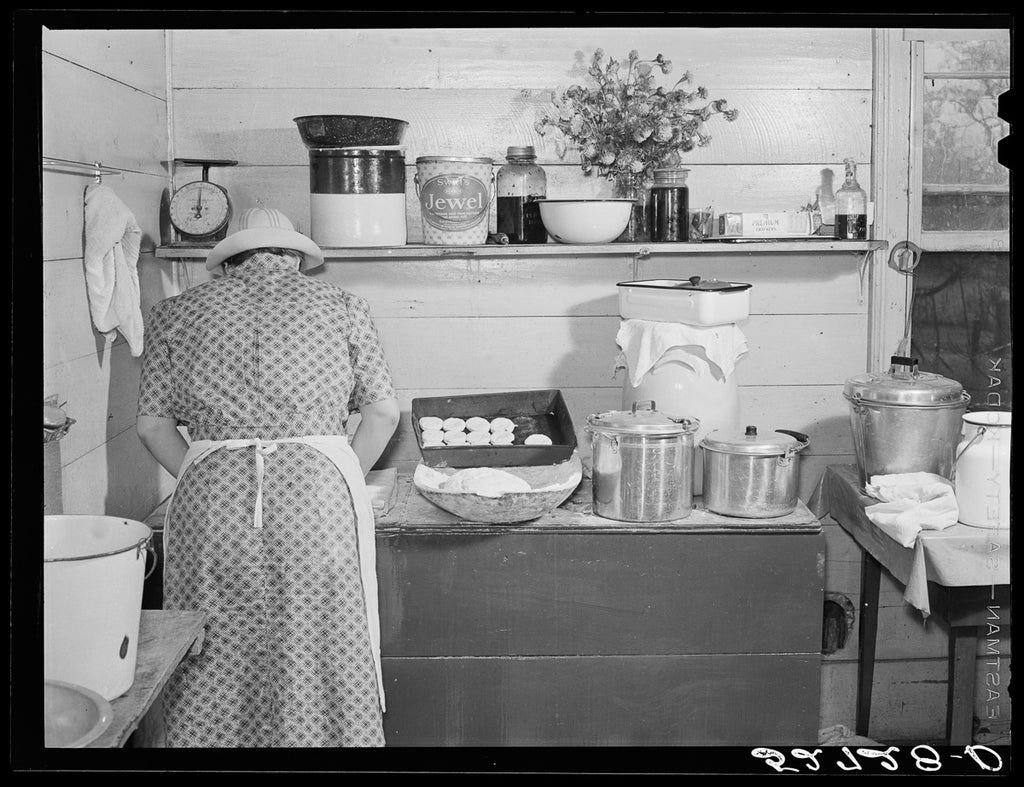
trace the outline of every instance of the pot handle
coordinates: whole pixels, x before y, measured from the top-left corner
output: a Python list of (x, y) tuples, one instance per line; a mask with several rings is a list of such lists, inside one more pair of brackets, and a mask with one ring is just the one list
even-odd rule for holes
[(774, 432), (786, 434), (793, 437), (802, 444), (797, 448), (793, 450), (797, 451), (801, 450), (809, 445), (809, 438), (806, 434), (792, 430), (782, 429), (776, 429)]
[(954, 460), (954, 468), (965, 452), (987, 432), (986, 427), (978, 425), (975, 434), (971, 439), (964, 447), (964, 448), (957, 453)]
[(632, 405), (632, 413), (634, 416), (641, 405), (648, 405), (648, 407), (644, 408), (652, 411), (656, 411), (656, 404), (654, 400), (644, 400), (640, 401), (634, 401)]
[(144, 550), (147, 555), (152, 555), (153, 562), (149, 569), (144, 575), (144, 580), (149, 578), (156, 569), (158, 558), (155, 548), (152, 546), (150, 537), (140, 540), (136, 545), (136, 560), (141, 555)]

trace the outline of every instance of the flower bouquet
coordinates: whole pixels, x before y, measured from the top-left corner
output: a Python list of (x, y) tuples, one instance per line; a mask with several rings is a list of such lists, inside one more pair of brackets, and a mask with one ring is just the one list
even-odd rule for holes
[(534, 127), (541, 136), (553, 131), (558, 155), (563, 158), (570, 143), (579, 151), (583, 173), (595, 172), (614, 181), (618, 196), (636, 198), (635, 219), (624, 235), (626, 240), (643, 240), (645, 207), (644, 201), (656, 168), (678, 166), (681, 154), (711, 142), (705, 123), (713, 116), (721, 114), (728, 122), (738, 118), (738, 110), (729, 108), (723, 98), (695, 108), (694, 102), (707, 100), (708, 92), (703, 86), (689, 92), (684, 86), (692, 82), (692, 75), (687, 70), (670, 89), (655, 85), (655, 68), (668, 75), (673, 64), (659, 53), (654, 60), (641, 60), (636, 50), (629, 52), (625, 78), (620, 62), (612, 58), (603, 63), (605, 52), (596, 49), (588, 73), (595, 83), (593, 88), (577, 85), (552, 91), (551, 104)]

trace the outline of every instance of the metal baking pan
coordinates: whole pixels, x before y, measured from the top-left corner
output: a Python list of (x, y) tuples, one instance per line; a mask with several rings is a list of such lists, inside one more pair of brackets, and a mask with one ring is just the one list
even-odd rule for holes
[[(561, 392), (557, 389), (536, 390), (436, 397), (414, 398), (411, 404), (412, 429), (425, 465), (433, 467), (501, 467), (557, 464), (570, 459), (577, 445), (576, 432)], [(423, 446), (419, 419), (426, 416), (470, 418), (476, 416), (491, 419), (501, 416), (508, 418), (516, 425), (513, 444), (506, 446)], [(546, 434), (552, 441), (552, 445), (524, 445), (523, 441), (529, 434)]]

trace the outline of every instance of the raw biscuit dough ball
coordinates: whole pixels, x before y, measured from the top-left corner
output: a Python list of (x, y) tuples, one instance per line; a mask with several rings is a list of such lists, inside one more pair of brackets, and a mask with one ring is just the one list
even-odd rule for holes
[(508, 431), (501, 431), (503, 432), (491, 433), (490, 438), (491, 445), (512, 445), (514, 441), (514, 437), (512, 433)]
[(463, 419), (456, 417), (450, 417), (444, 420), (442, 427), (445, 432), (454, 431), (462, 431), (466, 428), (466, 423)]
[(469, 432), (482, 431), (488, 431), (490, 428), (490, 424), (488, 420), (480, 417), (471, 417), (466, 422), (465, 427)]
[(422, 440), (424, 445), (441, 445), (444, 441), (444, 432), (439, 429), (431, 429), (429, 430), (425, 430), (422, 434)]
[(443, 439), (445, 443), (449, 445), (456, 445), (465, 444), (467, 441), (467, 437), (466, 433), (460, 430), (445, 430)]
[(552, 445), (552, 440), (544, 434), (532, 434), (525, 439), (524, 444), (529, 445)]
[(475, 430), (467, 433), (467, 443), (474, 445), (487, 445), (490, 441), (490, 433), (487, 431)]
[(439, 430), (443, 430), (443, 422), (441, 418), (430, 416), (424, 416), (419, 419), (419, 426), (424, 433), (428, 431)]
[(503, 417), (498, 417), (490, 421), (490, 432), (495, 433), (507, 432), (509, 433), (513, 432), (515, 428), (515, 424), (510, 419)]

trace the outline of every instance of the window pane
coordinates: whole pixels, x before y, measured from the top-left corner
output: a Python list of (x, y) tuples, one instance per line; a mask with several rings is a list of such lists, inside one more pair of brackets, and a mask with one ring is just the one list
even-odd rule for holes
[(918, 359), (921, 370), (940, 374), (961, 383), (973, 399), (969, 410), (1012, 409), (1012, 339), (1010, 315), (1011, 302), (1009, 253), (924, 252), (914, 272), (914, 297), (912, 311), (912, 355)]
[(998, 141), (1009, 133), (1009, 125), (998, 117), (998, 95), (1009, 88), (1009, 81), (998, 79), (928, 79), (924, 86), (922, 183), (924, 195), (922, 202), (922, 230), (1001, 230), (1009, 227), (1008, 170), (998, 162)]
[(1009, 194), (984, 194), (942, 193), (930, 194), (926, 192), (923, 196), (922, 213), (922, 231), (1004, 231), (1009, 229)]
[(940, 72), (984, 72), (1003, 71), (1010, 73), (1009, 31), (1002, 40), (938, 41), (925, 43), (925, 51), (924, 70), (929, 73)]

